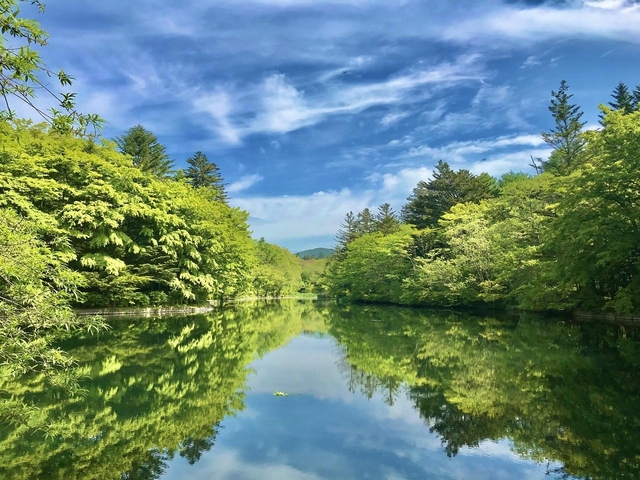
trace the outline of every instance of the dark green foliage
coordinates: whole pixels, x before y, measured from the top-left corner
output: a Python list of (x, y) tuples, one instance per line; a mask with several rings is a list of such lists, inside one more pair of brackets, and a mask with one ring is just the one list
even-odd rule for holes
[(374, 232), (376, 229), (376, 219), (368, 207), (359, 212), (356, 218), (357, 224), (357, 230), (360, 235)]
[(222, 200), (226, 200), (226, 194), (222, 177), (217, 166), (214, 162), (209, 161), (206, 155), (199, 151), (192, 157), (186, 160), (189, 165), (184, 175), (188, 182), (195, 188), (210, 188), (216, 192), (218, 199)]
[(336, 251), (336, 250), (328, 248), (320, 247), (306, 250), (296, 253), (297, 256), (301, 258), (306, 260), (311, 259), (326, 259)]
[(159, 177), (165, 177), (170, 173), (172, 166), (172, 162), (167, 154), (164, 146), (159, 143), (155, 135), (140, 125), (131, 128), (122, 136), (115, 139), (120, 152), (131, 157), (134, 165), (144, 172)]
[(640, 85), (637, 85), (633, 92), (633, 102), (634, 110), (640, 110)]
[(419, 228), (423, 228), (435, 225), (443, 214), (449, 210), (454, 204), (468, 202), (478, 202), (482, 200), (495, 197), (497, 193), (495, 182), (488, 174), (482, 174), (477, 176), (464, 169), (453, 171), (446, 162), (439, 161), (434, 170), (433, 179), (427, 182), (420, 181), (402, 209), (402, 216), (404, 221)]
[(351, 211), (346, 214), (345, 218), (336, 235), (336, 242), (337, 244), (336, 251), (339, 255), (344, 252), (348, 244), (355, 240), (360, 235), (358, 219)]
[(614, 100), (608, 104), (614, 110), (620, 110), (626, 114), (630, 113), (635, 110), (634, 99), (634, 95), (630, 93), (628, 87), (621, 81), (616, 87), (611, 95)]
[(552, 91), (552, 97), (549, 109), (555, 121), (555, 127), (548, 132), (543, 132), (542, 137), (549, 146), (554, 150), (548, 161), (543, 164), (543, 169), (556, 175), (565, 175), (574, 170), (581, 162), (585, 146), (585, 141), (582, 136), (583, 128), (586, 122), (581, 121), (583, 114), (579, 106), (569, 103), (573, 95), (568, 93), (569, 88), (567, 82), (563, 80), (558, 91)]
[(389, 203), (386, 203), (379, 206), (378, 211), (375, 217), (375, 230), (384, 234), (391, 234), (397, 232), (400, 227), (400, 222), (397, 214), (393, 210)]

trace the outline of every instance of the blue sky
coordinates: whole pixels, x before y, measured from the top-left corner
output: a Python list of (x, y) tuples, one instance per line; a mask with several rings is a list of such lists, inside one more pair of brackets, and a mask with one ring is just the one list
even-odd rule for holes
[(547, 108), (551, 90), (566, 78), (590, 125), (597, 125), (597, 104), (605, 102), (620, 80), (632, 87), (640, 82), (640, 3), (621, 0), (526, 1), (310, 0), (121, 1), (51, 0), (39, 19), (52, 38), (42, 55), (49, 66), (61, 67), (74, 76), (81, 110), (101, 114), (109, 123), (104, 135), (112, 137), (139, 123), (155, 133), (179, 166), (198, 149), (218, 164), (229, 185), (233, 205), (248, 209), (254, 235), (295, 250), (329, 245), (345, 213), (389, 202), (398, 210), (419, 179), (427, 179), (434, 164), (441, 158), (455, 167), (498, 175), (510, 170), (527, 170), (530, 155), (546, 157), (548, 150), (538, 135), (552, 124)]

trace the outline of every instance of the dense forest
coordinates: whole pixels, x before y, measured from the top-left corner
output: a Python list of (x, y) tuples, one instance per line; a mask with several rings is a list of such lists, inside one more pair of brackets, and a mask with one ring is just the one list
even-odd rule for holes
[(333, 295), (357, 301), (438, 306), (475, 306), (508, 307), (536, 311), (552, 310), (561, 311), (587, 310), (632, 313), (640, 311), (640, 85), (632, 94), (622, 82), (613, 92), (613, 101), (600, 107), (602, 114), (599, 129), (586, 130), (580, 106), (573, 104), (567, 83), (563, 80), (558, 91), (553, 91), (550, 108), (555, 126), (541, 136), (553, 150), (548, 159), (532, 158), (530, 164), (536, 175), (510, 172), (496, 179), (486, 174), (476, 175), (465, 169), (454, 170), (443, 160), (436, 165), (431, 180), (419, 182), (398, 215), (384, 204), (376, 215), (369, 210), (347, 214), (337, 237), (338, 248), (327, 269), (327, 282)]

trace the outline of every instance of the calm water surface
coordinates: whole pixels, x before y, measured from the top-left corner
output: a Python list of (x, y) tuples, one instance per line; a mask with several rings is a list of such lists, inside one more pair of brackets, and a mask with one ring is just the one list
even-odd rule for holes
[(640, 479), (640, 333), (634, 329), (600, 325), (574, 325), (531, 316), (495, 318), (389, 307), (338, 306), (325, 303), (288, 301), (282, 303), (241, 305), (205, 316), (113, 320), (113, 330), (100, 338), (69, 338), (63, 342), (87, 375), (85, 396), (70, 398), (35, 377), (0, 384), (3, 395), (27, 391), (39, 415), (32, 426), (0, 428), (0, 479), (166, 479), (291, 479), (295, 480), (338, 479)]

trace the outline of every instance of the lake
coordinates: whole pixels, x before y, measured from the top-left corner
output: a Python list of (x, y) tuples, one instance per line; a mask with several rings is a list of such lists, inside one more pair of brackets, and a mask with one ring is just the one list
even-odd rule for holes
[(112, 329), (99, 337), (74, 336), (61, 340), (61, 347), (72, 353), (85, 377), (82, 396), (69, 397), (37, 375), (0, 383), (1, 394), (25, 393), (37, 412), (30, 426), (2, 426), (0, 433), (0, 478), (13, 480), (160, 479), (166, 480), (267, 479), (315, 480), (320, 479), (640, 479), (640, 331), (628, 327), (575, 323), (532, 315), (494, 316), (382, 306), (363, 306), (292, 300), (288, 301), (239, 304), (205, 315), (152, 318), (111, 319)]

